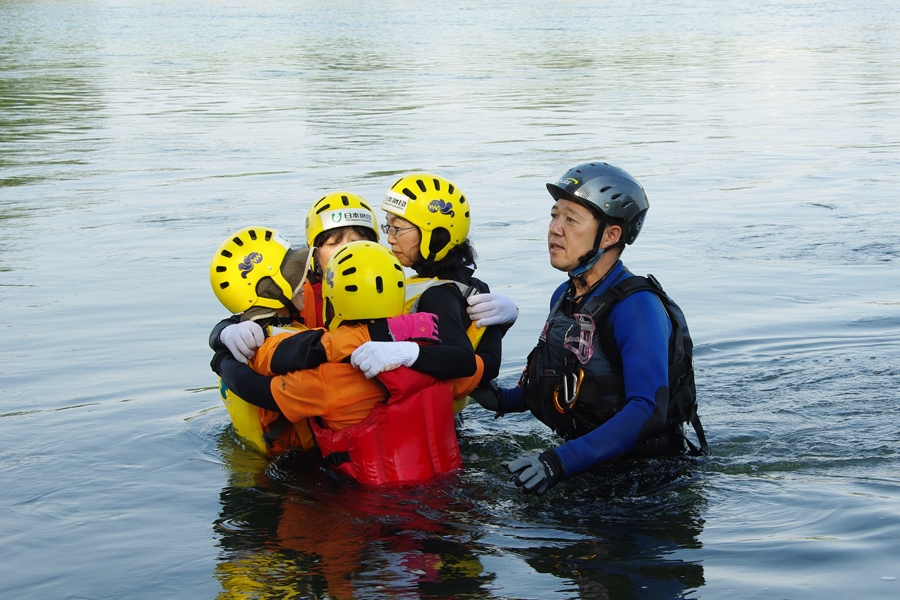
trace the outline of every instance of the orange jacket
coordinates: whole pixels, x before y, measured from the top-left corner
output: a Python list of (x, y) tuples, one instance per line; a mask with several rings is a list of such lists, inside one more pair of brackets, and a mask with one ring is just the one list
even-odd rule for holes
[(321, 417), (329, 428), (339, 430), (359, 422), (370, 412), (375, 403), (388, 397), (386, 391), (377, 382), (366, 379), (364, 375), (348, 363), (342, 363), (358, 346), (371, 339), (366, 325), (342, 326), (324, 334), (321, 341), (326, 350), (328, 361), (316, 368), (299, 370), (282, 375), (273, 374), (270, 367), (274, 352), (280, 342), (293, 334), (288, 332), (271, 337), (258, 350), (251, 362), (251, 366), (260, 374), (272, 376), (271, 391), (276, 402), (284, 415), (291, 421), (297, 423), (312, 417)]
[(313, 283), (308, 276), (303, 285), (304, 295), (304, 308), (300, 313), (303, 320), (303, 324), (308, 328), (320, 328), (324, 327), (322, 304), (321, 282)]
[[(292, 449), (310, 450), (315, 446), (314, 438), (307, 421), (283, 423), (286, 417), (280, 413), (257, 407), (258, 414), (266, 442), (268, 455), (273, 457)], [(270, 433), (274, 428), (279, 426), (282, 428), (272, 440)]]
[[(279, 426), (279, 420), (284, 416), (290, 423), (281, 423), (281, 430), (268, 448), (269, 456), (275, 456), (293, 448), (310, 449), (316, 445), (306, 417), (300, 417), (295, 411), (287, 412), (284, 406), (295, 407), (289, 400), (293, 392), (286, 389), (276, 394), (275, 378), (272, 388), (273, 394), (285, 415), (262, 408), (257, 409), (262, 428), (266, 438), (272, 428)], [(330, 360), (347, 356), (357, 347), (370, 339), (366, 327), (352, 328), (348, 327), (325, 333), (321, 341), (328, 350)], [(321, 391), (329, 379), (341, 380), (341, 375), (335, 376), (329, 362), (316, 369), (300, 371), (286, 376), (290, 388), (308, 386), (313, 394), (321, 394), (321, 399), (325, 401), (326, 397)], [(293, 332), (285, 332), (269, 338), (257, 352), (250, 364), (258, 372), (265, 375), (273, 375), (269, 368), (273, 353), (279, 341), (291, 335)], [(371, 404), (366, 408), (366, 402), (357, 403), (366, 397), (365, 391), (363, 395), (355, 399), (347, 395), (349, 416), (337, 419), (335, 423), (337, 428), (358, 422), (371, 410)], [(337, 371), (346, 371), (351, 366), (346, 364), (344, 368)], [(305, 410), (316, 410), (314, 406), (307, 406)], [(382, 398), (384, 394), (383, 389), (379, 389)]]
[[(332, 369), (323, 364), (319, 368), (296, 371), (275, 378), (271, 388), (276, 401), (289, 420), (297, 422), (310, 416), (324, 416), (327, 421), (345, 422), (338, 429), (359, 421), (368, 413), (371, 405), (360, 415), (348, 416), (342, 414), (347, 408), (308, 399), (299, 406), (292, 400), (301, 389), (310, 389), (305, 396), (313, 396), (326, 388), (326, 380), (336, 377), (344, 384), (349, 373), (348, 369)], [(367, 327), (363, 325), (341, 326), (323, 335), (321, 342), (326, 349), (329, 363), (335, 363), (348, 358), (356, 348), (371, 339)], [(272, 357), (279, 343), (290, 336), (290, 331), (268, 338), (252, 359), (251, 365), (259, 374), (274, 375), (270, 368)], [(483, 374), (484, 364), (481, 358), (476, 355), (476, 371), (472, 376), (448, 380), (454, 400), (464, 399), (477, 386)], [(370, 386), (366, 386), (360, 391), (365, 396), (375, 394)], [(336, 412), (330, 418), (320, 411), (326, 408)], [(352, 397), (346, 395), (349, 402), (353, 401)], [(297, 420), (293, 417), (306, 414)], [(347, 368), (352, 369), (348, 363)]]

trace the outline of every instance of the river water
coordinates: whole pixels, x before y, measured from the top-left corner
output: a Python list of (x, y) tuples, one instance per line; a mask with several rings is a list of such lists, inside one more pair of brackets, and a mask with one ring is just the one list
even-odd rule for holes
[[(0, 597), (59, 598), (891, 598), (900, 598), (900, 430), (895, 419), (900, 401), (900, 6), (890, 0), (799, 2), (562, 2), (175, 2), (8, 0), (0, 3), (0, 331)], [(500, 464), (524, 450), (549, 447), (558, 442), (525, 414), (498, 419), (471, 406), (459, 436), (466, 460), (461, 474), (429, 485), (378, 492), (336, 488), (303, 459), (287, 456), (270, 464), (237, 443), (208, 367), (207, 332), (225, 313), (208, 287), (208, 260), (225, 235), (250, 224), (268, 225), (300, 244), (306, 208), (325, 191), (349, 188), (376, 203), (399, 173), (426, 169), (456, 181), (471, 203), (480, 277), (518, 302), (521, 317), (505, 338), (501, 383), (512, 386), (542, 326), (551, 292), (563, 277), (549, 266), (544, 242), (550, 202), (543, 185), (580, 161), (603, 158), (631, 172), (646, 188), (652, 206), (642, 235), (622, 256), (632, 272), (654, 274), (685, 310), (694, 338), (701, 413), (714, 453), (707, 461), (648, 462), (628, 470), (605, 468), (569, 481), (537, 500), (518, 493)]]

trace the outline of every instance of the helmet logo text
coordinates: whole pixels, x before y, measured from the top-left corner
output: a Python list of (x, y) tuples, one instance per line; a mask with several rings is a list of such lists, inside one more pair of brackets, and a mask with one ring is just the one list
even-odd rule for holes
[(361, 226), (373, 229), (375, 228), (374, 218), (371, 212), (361, 209), (345, 208), (323, 212), (321, 215), (321, 224), (323, 229), (326, 230), (342, 227), (351, 226)]
[(580, 182), (576, 179), (572, 178), (562, 178), (558, 183), (563, 185), (561, 186), (574, 185), (578, 185), (579, 183)]
[(386, 193), (386, 194), (382, 202), (381, 209), (399, 215), (404, 215), (409, 201), (410, 200), (406, 195), (397, 193), (391, 190)]
[(444, 200), (432, 200), (428, 206), (428, 210), (433, 213), (439, 212), (443, 215), (454, 217), (455, 213), (452, 209), (452, 203)]
[(263, 259), (263, 255), (258, 252), (253, 252), (243, 257), (242, 262), (238, 264), (238, 269), (241, 273), (241, 278), (246, 279), (256, 264), (259, 264)]

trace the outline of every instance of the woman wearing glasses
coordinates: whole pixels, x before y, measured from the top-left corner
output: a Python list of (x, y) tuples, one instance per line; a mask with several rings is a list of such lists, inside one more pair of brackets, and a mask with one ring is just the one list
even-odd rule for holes
[[(407, 279), (407, 313), (426, 312), (438, 315), (441, 345), (421, 346), (407, 342), (369, 342), (359, 347), (352, 355), (351, 362), (371, 377), (380, 372), (404, 365), (441, 379), (468, 378), (475, 384), (491, 381), (500, 372), (502, 324), (512, 325), (518, 310), (508, 297), (489, 293), (488, 285), (474, 277), (476, 253), (468, 239), (470, 221), (470, 207), (464, 195), (453, 183), (442, 177), (424, 173), (414, 173), (401, 178), (388, 191), (381, 206), (386, 212), (387, 223), (381, 227), (394, 254), (402, 265), (415, 271), (416, 276)], [(465, 397), (457, 400), (457, 413), (464, 405)]]

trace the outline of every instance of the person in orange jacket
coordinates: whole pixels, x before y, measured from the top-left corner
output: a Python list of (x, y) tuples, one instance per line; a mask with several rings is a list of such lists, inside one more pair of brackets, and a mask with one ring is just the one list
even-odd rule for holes
[[(232, 234), (217, 250), (210, 264), (210, 279), (214, 292), (226, 308), (237, 314), (217, 325), (210, 337), (210, 346), (215, 350), (227, 348), (220, 340), (220, 332), (233, 323), (251, 324), (261, 332), (274, 333), (281, 331), (306, 331), (301, 314), (306, 312), (307, 285), (314, 252), (308, 248), (292, 248), (289, 242), (273, 230), (263, 227), (249, 227)], [(314, 444), (308, 425), (303, 419), (290, 424), (280, 411), (252, 406), (222, 382), (219, 390), (227, 407), (238, 435), (260, 451), (273, 456), (292, 448), (311, 449)], [(373, 333), (344, 331), (324, 334), (322, 329), (314, 338), (324, 338), (325, 343), (347, 346), (350, 350), (371, 339), (395, 340), (388, 322), (372, 322)], [(391, 319), (395, 327), (410, 316)], [(343, 335), (346, 341), (337, 342)], [(245, 358), (238, 352), (236, 358)]]
[(409, 343), (438, 341), (436, 317), (425, 312), (399, 318), (405, 304), (405, 280), (399, 261), (385, 248), (373, 242), (355, 241), (338, 250), (327, 264), (323, 286), (323, 319), (331, 333), (344, 331), (346, 335), (325, 339), (323, 329), (284, 333), (267, 340), (254, 355), (250, 368), (236, 360), (226, 348), (218, 351), (212, 365), (227, 386), (248, 401), (264, 409), (282, 412), (291, 422), (309, 421), (325, 465), (341, 477), (366, 484), (419, 481), (457, 469), (461, 463), (454, 425), (451, 387), (447, 383), (402, 367), (381, 374), (372, 380), (343, 360), (384, 322), (393, 341)]

